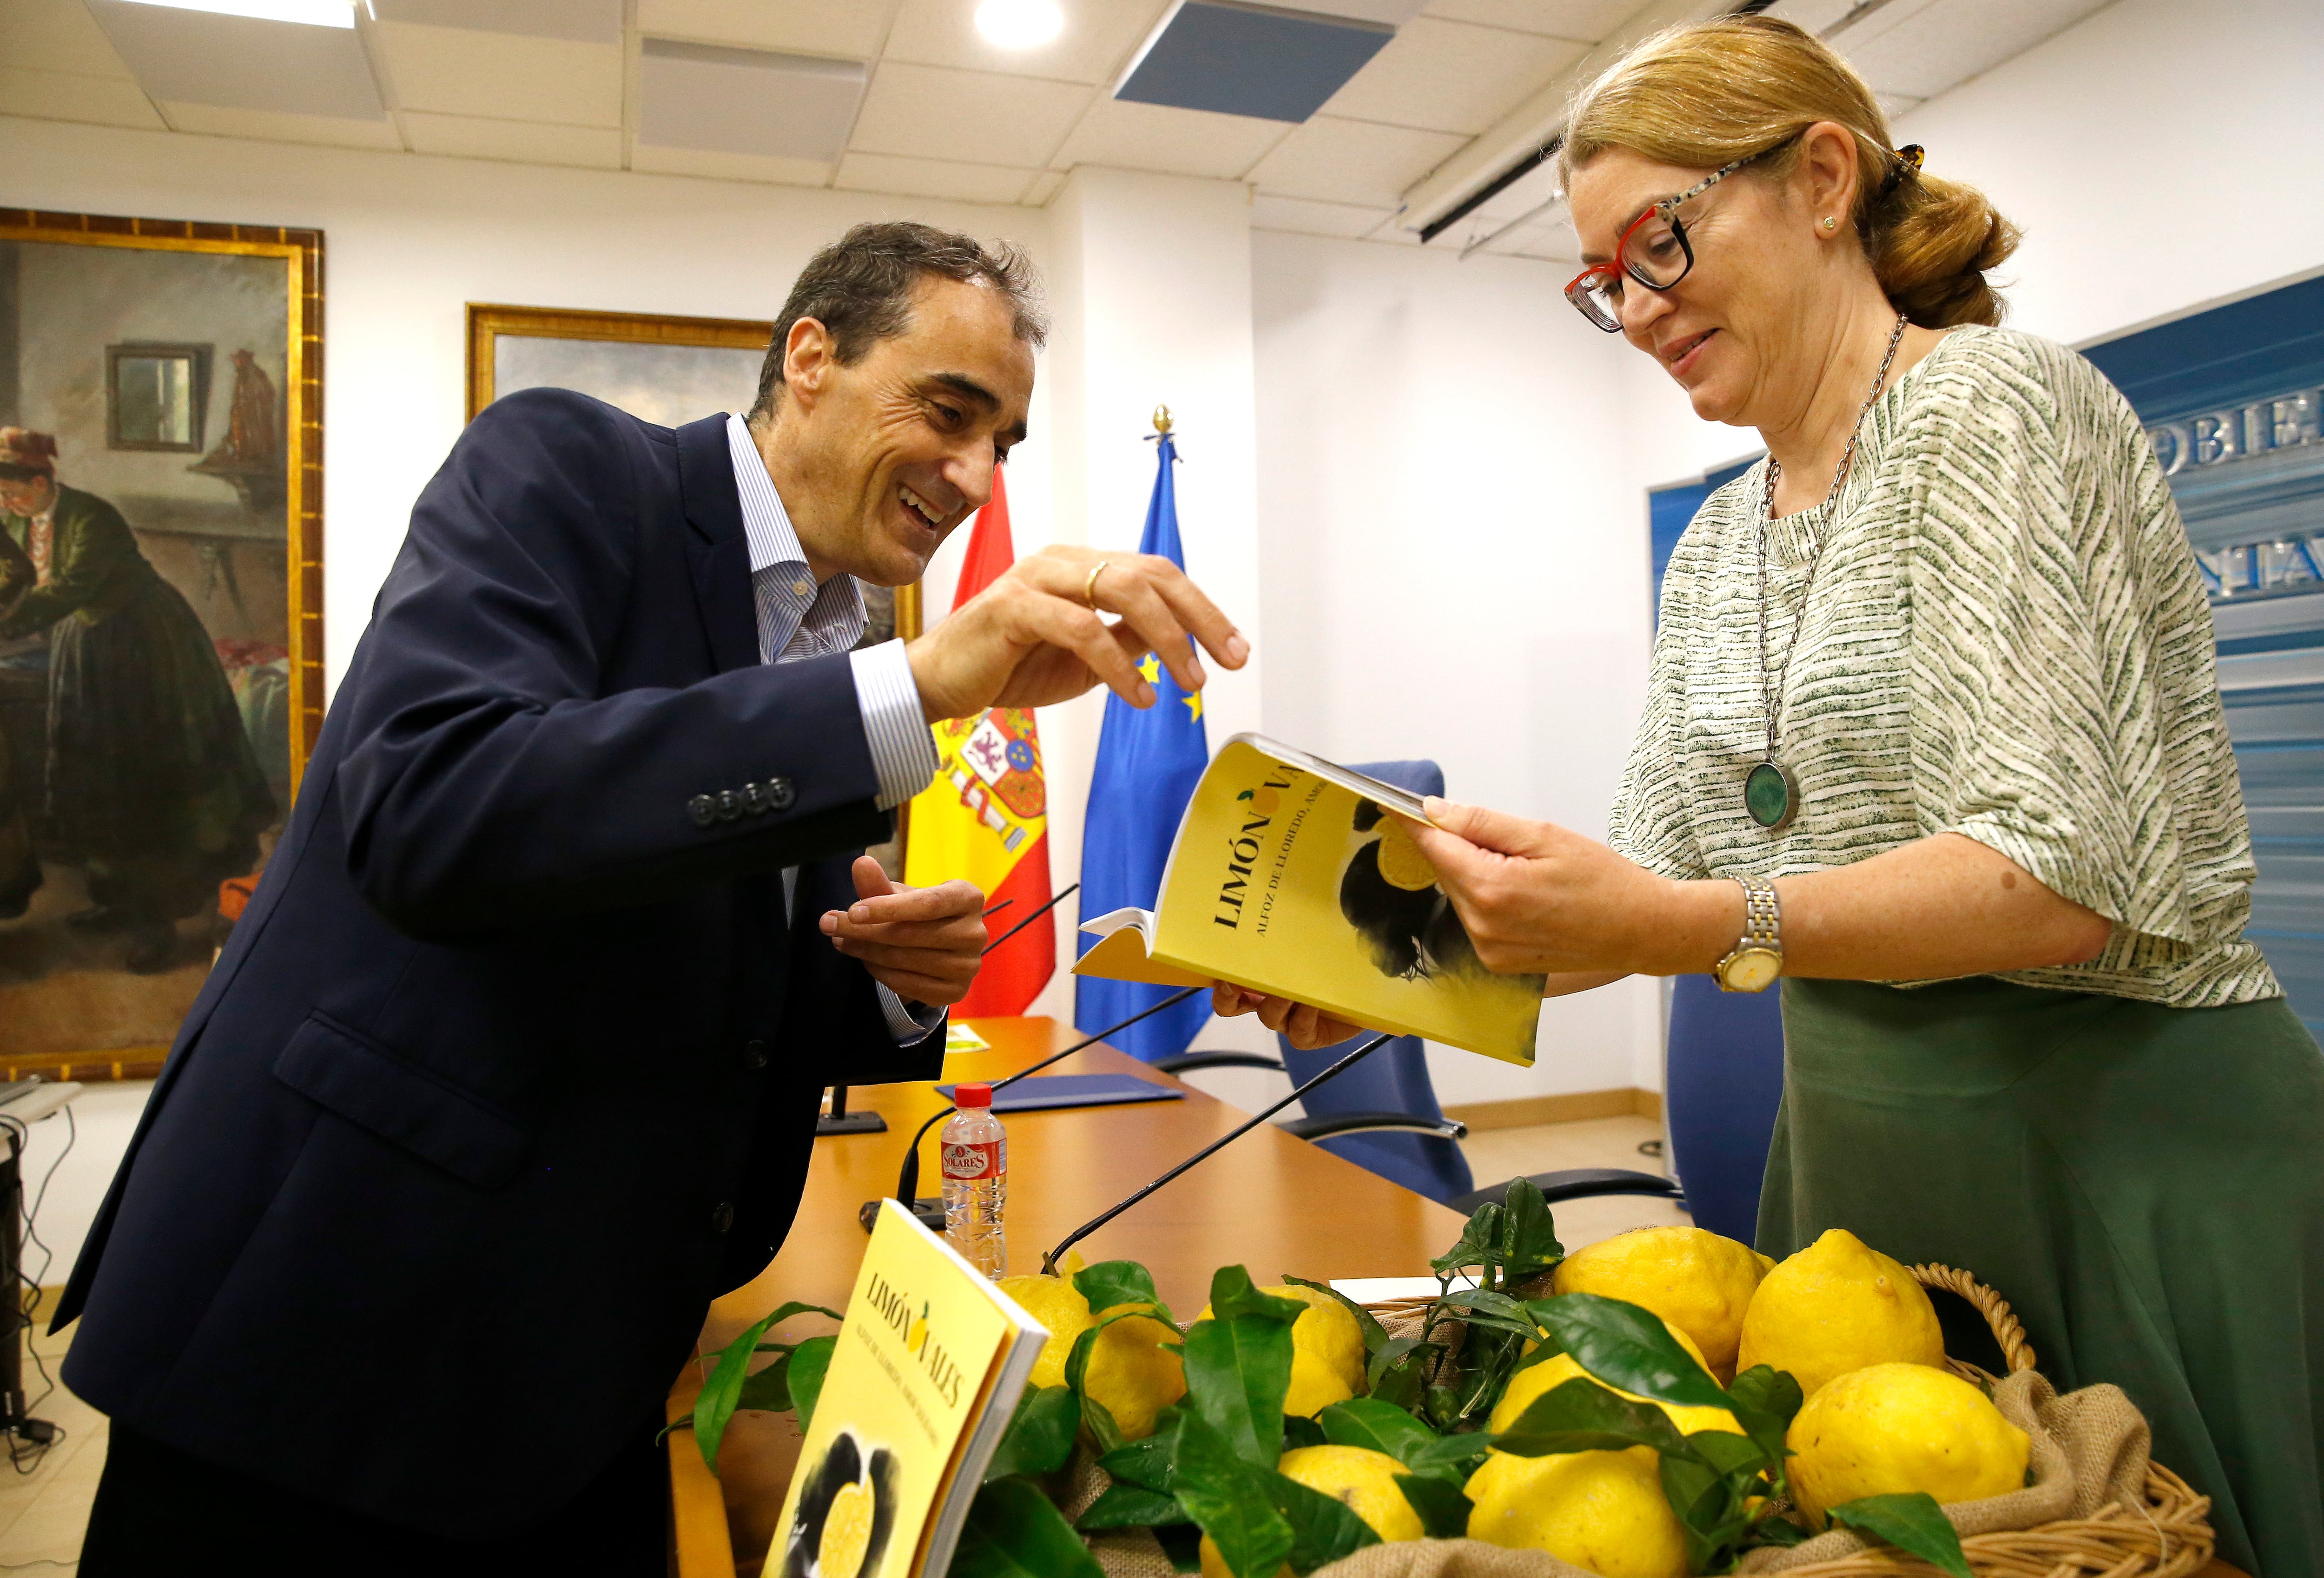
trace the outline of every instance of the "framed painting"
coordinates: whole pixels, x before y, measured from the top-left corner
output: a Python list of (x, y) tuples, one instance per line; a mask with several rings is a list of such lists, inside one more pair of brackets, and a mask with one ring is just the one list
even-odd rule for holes
[(321, 438), (322, 234), (311, 230), (0, 209), (0, 1078), (139, 1078), (154, 1073), (202, 983), (221, 927), (272, 854), (321, 721)]
[[(574, 310), (471, 303), (468, 307), (467, 416), (471, 419), (495, 399), (521, 389), (548, 386), (578, 390), (658, 425), (674, 427), (721, 410), (746, 413), (755, 402), (761, 371), (772, 333), (772, 322)], [(870, 619), (861, 645), (920, 634), (920, 587), (916, 583), (893, 590), (859, 583)], [(872, 851), (899, 877), (905, 812), (899, 809), (898, 839)]]

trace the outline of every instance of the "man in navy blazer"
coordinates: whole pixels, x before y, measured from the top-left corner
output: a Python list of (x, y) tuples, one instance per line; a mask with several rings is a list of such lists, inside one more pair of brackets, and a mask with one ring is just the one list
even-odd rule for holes
[(899, 586), (991, 492), (993, 469), (1022, 436), (1042, 327), (1028, 268), (1013, 253), (915, 225), (861, 225), (810, 261), (782, 311), (752, 413), (662, 429), (567, 390), (512, 394), (475, 419), (426, 490), (323, 729), (284, 839), (185, 1024), (63, 1298), (57, 1324), (79, 1319), (64, 1378), (114, 1421), (82, 1572), (659, 1573), (664, 1557), (660, 1406), (714, 1297), (756, 1274), (788, 1231), (824, 1087), (935, 1078), (945, 1005), (965, 995), (986, 936), (974, 886), (897, 889), (862, 852), (935, 770), (929, 720), (1062, 700), (1102, 681), (1139, 705), (1153, 700), (1135, 665), (1154, 649), (1190, 690), (1204, 678), (1188, 635), (1231, 667), (1249, 650), (1219, 610), (1165, 560), (1046, 548), (918, 640), (853, 650), (865, 619), (852, 577)]

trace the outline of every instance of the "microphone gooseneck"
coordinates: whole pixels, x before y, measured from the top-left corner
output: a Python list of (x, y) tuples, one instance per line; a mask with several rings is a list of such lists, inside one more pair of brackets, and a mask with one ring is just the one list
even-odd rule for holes
[[(982, 951), (981, 956), (988, 955), (1074, 892), (1082, 885), (1078, 882), (1070, 885), (1014, 924), (998, 939), (991, 941)], [(1011, 898), (984, 913), (988, 916), (1015, 901)]]
[(1054, 1274), (1056, 1262), (1075, 1243), (1220, 1150), (1268, 1120), (1307, 1093), (1338, 1075), (1395, 1037), (1390, 1033), (1381, 1033), (1290, 1092), (1285, 1097), (1143, 1187), (1126, 1198), (1074, 1231), (1043, 1257), (1042, 1274)]
[[(1205, 988), (1195, 986), (1187, 988), (991, 1085), (996, 1092), (1150, 1016), (1184, 1002)], [(919, 1166), (919, 1145), (930, 1128), (951, 1115), (954, 1109), (947, 1106), (934, 1115), (914, 1133), (902, 1163), (894, 1197), (910, 1209), (916, 1196)]]

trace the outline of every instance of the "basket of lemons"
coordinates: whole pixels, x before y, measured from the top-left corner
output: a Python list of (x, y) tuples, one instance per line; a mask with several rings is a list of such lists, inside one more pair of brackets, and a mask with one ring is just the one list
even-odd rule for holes
[[(1959, 1578), (2185, 1578), (2211, 1557), (2206, 1501), (2147, 1456), (2147, 1426), (2117, 1389), (2099, 1385), (2061, 1398), (2047, 1385), (2008, 1306), (1962, 1272), (1903, 1265), (1837, 1230), (1781, 1264), (1698, 1228), (1642, 1229), (1564, 1256), (1545, 1200), (1521, 1179), (1503, 1205), (1481, 1206), (1435, 1268), (1436, 1296), (1369, 1308), (1297, 1277), (1261, 1288), (1238, 1265), (1216, 1272), (1208, 1306), (1182, 1325), (1139, 1263), (1119, 1261), (1001, 1284), (1053, 1334), (979, 1492), (950, 1570), (954, 1578), (1674, 1578), (1731, 1572), (1857, 1578), (1934, 1569)], [(1960, 1292), (1986, 1317), (2009, 1372), (2000, 1378), (1948, 1357), (1929, 1288)]]

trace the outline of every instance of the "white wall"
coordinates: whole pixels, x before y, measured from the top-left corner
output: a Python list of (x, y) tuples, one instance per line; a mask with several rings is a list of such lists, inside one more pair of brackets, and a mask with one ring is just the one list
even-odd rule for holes
[[(1626, 348), (1573, 320), (1552, 264), (1264, 233), (1254, 238), (1263, 618), (1273, 656), (1263, 683), (1267, 728), (1281, 737), (1344, 762), (1426, 757), (1443, 766), (1451, 796), (1601, 836), (1643, 688), (1648, 636), (1641, 499), (1623, 486), (1621, 423), (1607, 394)], [(1536, 1067), (1527, 1072), (1443, 1048), (1431, 1054), (1440, 1096), (1459, 1103), (1658, 1083), (1659, 1001), (1650, 983), (1629, 983), (1545, 1005)]]
[[(2310, 272), (2324, 263), (2324, 188), (2315, 157), (2317, 87), (2324, 78), (2324, 8), (2311, 0), (2255, 0), (2192, 8), (2172, 0), (2120, 0), (2042, 44), (1918, 107), (1893, 125), (1897, 141), (1923, 143), (1931, 171), (1978, 185), (2025, 234), (2022, 248), (2000, 273), (2011, 326), (2079, 345)], [(1755, 434), (1701, 423), (1674, 383), (1647, 359), (1632, 353), (1622, 381), (1634, 432), (1630, 472), (1641, 488), (1683, 479), (1760, 448)]]

